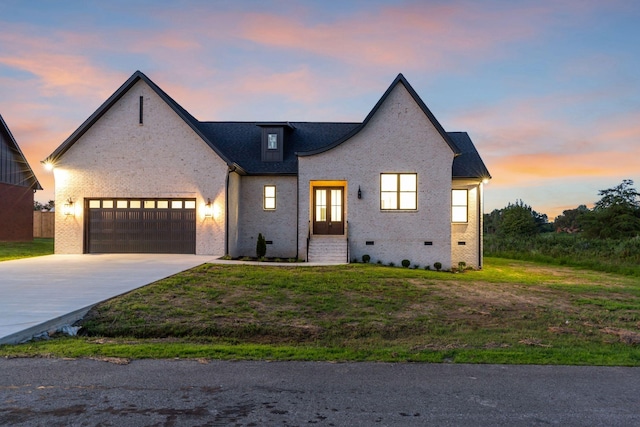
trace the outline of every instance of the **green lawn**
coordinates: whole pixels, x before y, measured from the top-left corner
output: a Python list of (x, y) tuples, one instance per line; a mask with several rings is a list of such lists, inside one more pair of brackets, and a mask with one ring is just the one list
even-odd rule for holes
[(3, 261), (22, 258), (33, 257), (53, 254), (54, 250), (54, 239), (37, 238), (30, 242), (4, 242), (0, 241), (0, 261)]
[(325, 267), (286, 267), (207, 264), (145, 287), (100, 305), (85, 318), (83, 325), (88, 336), (0, 347), (0, 356), (52, 355), (57, 357), (192, 358), (292, 360), (501, 363), (640, 366), (640, 282), (638, 278), (496, 258), (487, 258), (484, 270), (454, 274), (365, 264)]

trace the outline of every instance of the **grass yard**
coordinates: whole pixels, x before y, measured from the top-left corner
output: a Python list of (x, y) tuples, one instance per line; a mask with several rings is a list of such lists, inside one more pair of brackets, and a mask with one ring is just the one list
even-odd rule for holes
[(87, 336), (0, 347), (0, 357), (51, 355), (58, 357), (187, 358), (353, 361), (615, 365), (640, 366), (640, 282), (639, 278), (488, 257), (484, 270), (456, 274), (364, 264), (326, 267), (285, 267), (206, 264), (99, 305), (82, 321)]
[(0, 261), (3, 261), (22, 258), (50, 255), (54, 253), (54, 239), (37, 238), (30, 242), (6, 242), (0, 241)]

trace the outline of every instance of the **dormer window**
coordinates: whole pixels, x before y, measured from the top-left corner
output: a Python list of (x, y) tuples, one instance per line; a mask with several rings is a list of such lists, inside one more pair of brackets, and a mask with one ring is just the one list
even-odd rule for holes
[(262, 129), (261, 146), (261, 160), (264, 162), (282, 162), (284, 158), (284, 148), (286, 135), (290, 135), (294, 128), (289, 122), (263, 122), (255, 124)]
[(274, 133), (270, 133), (268, 134), (267, 143), (267, 149), (270, 150), (277, 150), (278, 148), (278, 134)]

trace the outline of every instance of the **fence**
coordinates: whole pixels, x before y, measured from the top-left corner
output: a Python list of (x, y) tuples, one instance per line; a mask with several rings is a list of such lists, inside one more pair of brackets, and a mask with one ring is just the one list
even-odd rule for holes
[(54, 224), (55, 212), (46, 212), (34, 211), (33, 232), (34, 238), (54, 238)]

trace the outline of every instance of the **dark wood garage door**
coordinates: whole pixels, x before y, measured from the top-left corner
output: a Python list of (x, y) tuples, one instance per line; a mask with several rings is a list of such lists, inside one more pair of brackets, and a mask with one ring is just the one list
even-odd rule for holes
[(196, 199), (124, 199), (110, 198), (108, 199), (90, 199), (86, 201), (86, 252), (91, 253), (170, 253), (195, 254), (196, 224)]

